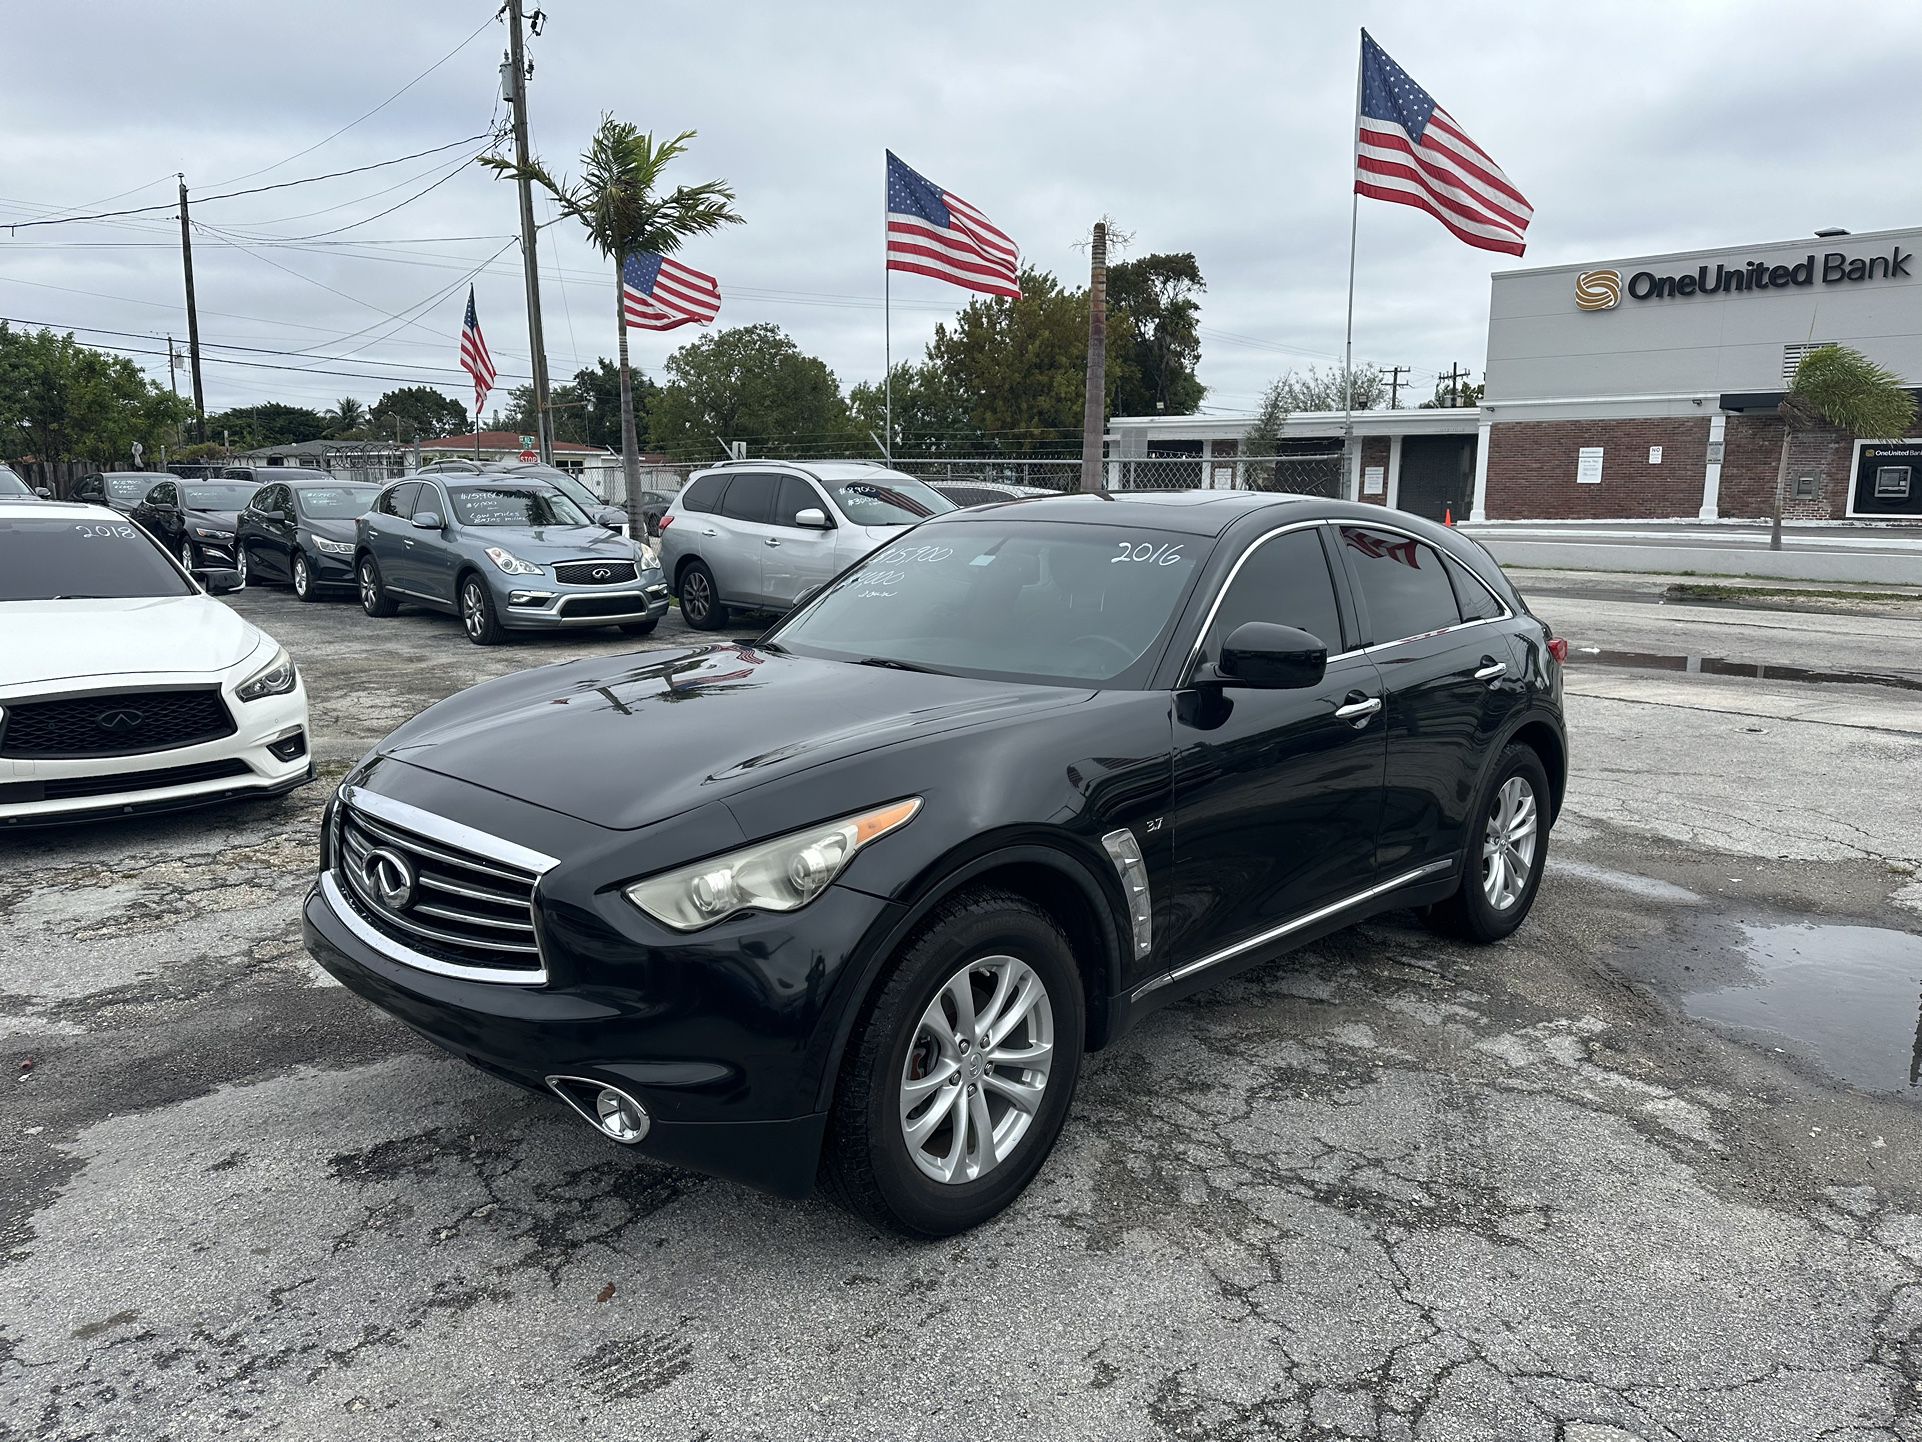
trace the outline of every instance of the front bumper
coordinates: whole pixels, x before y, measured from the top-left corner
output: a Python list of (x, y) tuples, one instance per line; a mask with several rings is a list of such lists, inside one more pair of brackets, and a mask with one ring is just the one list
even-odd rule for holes
[(336, 588), (356, 588), (357, 582), (352, 555), (336, 555), (317, 550), (307, 552), (314, 584), (319, 587)]
[[(835, 885), (798, 914), (742, 916), (700, 934), (670, 934), (627, 902), (615, 883), (632, 874), (632, 860), (608, 856), (609, 833), (584, 826), (572, 846), (556, 839), (553, 813), (546, 813), (547, 835), (517, 831), (552, 854), (590, 859), (562, 862), (540, 877), (534, 902), (544, 973), (522, 982), (472, 980), (438, 971), (346, 900), (330, 854), (303, 908), (303, 933), (309, 953), (343, 984), (439, 1046), (497, 1077), (552, 1096), (545, 1079), (556, 1075), (619, 1087), (646, 1107), (652, 1126), (634, 1149), (652, 1158), (729, 1178), (784, 1196), (805, 1196), (813, 1187), (827, 1115), (817, 1107), (834, 1037), (871, 942), (890, 931), (900, 913), (890, 902)], [(570, 1127), (583, 1123), (557, 1104), (555, 1118)], [(478, 808), (457, 819), (481, 825)], [(383, 787), (409, 767), (388, 770)], [(429, 783), (447, 801), (446, 781)]]
[[(225, 677), (200, 677), (202, 684), (221, 682), (222, 698), (238, 729), (231, 735), (193, 745), (117, 756), (77, 758), (0, 757), (0, 830), (181, 809), (231, 800), (284, 794), (314, 778), (307, 700), (302, 681), (288, 694), (241, 703), (233, 697), (234, 687), (249, 674), (245, 666)], [(119, 678), (102, 694), (140, 690), (140, 678)], [(180, 684), (193, 679), (170, 674), (163, 684)], [(25, 695), (0, 696), (0, 705), (29, 698)]]
[(505, 577), (510, 584), (496, 586), (497, 608), (502, 624), (513, 629), (564, 629), (629, 624), (661, 619), (669, 608), (666, 582), (657, 579), (613, 586), (568, 586), (547, 577)]

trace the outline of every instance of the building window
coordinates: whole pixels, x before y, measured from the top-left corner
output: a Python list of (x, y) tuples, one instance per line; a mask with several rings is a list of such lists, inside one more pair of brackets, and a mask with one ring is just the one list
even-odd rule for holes
[(1793, 484), (1793, 499), (1798, 500), (1815, 500), (1818, 492), (1818, 477), (1812, 474), (1803, 474), (1795, 477)]
[(1874, 492), (1876, 499), (1906, 500), (1910, 496), (1911, 468), (1907, 466), (1884, 466), (1877, 468)]

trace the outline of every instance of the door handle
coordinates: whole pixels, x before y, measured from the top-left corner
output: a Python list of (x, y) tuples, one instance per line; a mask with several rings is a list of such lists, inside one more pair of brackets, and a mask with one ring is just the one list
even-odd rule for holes
[(1352, 721), (1364, 725), (1368, 719), (1381, 710), (1382, 698), (1365, 696), (1357, 692), (1351, 692), (1342, 705), (1335, 710), (1334, 715), (1337, 719)]
[(1493, 681), (1504, 676), (1508, 670), (1506, 664), (1485, 656), (1480, 667), (1473, 672), (1473, 678), (1482, 681)]
[(763, 544), (769, 547), (776, 547), (780, 546), (781, 542), (779, 538), (766, 538)]
[(701, 534), (706, 537), (713, 537), (718, 534), (716, 530), (709, 528), (711, 529), (704, 529)]

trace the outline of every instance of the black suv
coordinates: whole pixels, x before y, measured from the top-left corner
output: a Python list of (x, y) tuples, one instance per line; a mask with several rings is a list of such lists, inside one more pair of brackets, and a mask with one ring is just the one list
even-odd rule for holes
[(946, 1235), (1005, 1207), (1041, 1167), (1066, 1116), (1085, 1049), (1104, 1046), (1150, 1009), (1377, 911), (1418, 906), (1451, 934), (1487, 943), (1509, 934), (1531, 910), (1566, 779), (1560, 664), (1565, 652), (1481, 548), (1448, 528), (1369, 505), (1271, 494), (1193, 493), (1036, 499), (939, 515), (859, 561), (752, 643), (573, 661), (491, 681), (425, 710), (350, 772), (326, 812), (320, 877), (304, 908), (309, 950), (348, 986), (493, 1075), (553, 1092), (605, 1135), (652, 1155), (800, 1196), (817, 1182), (867, 1216), (916, 1235)]

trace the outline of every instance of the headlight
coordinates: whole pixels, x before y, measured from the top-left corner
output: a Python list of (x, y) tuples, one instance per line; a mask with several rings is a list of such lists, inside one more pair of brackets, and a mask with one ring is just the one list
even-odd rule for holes
[(744, 910), (783, 912), (796, 910), (818, 897), (863, 846), (908, 823), (920, 809), (921, 799), (912, 797), (857, 815), (825, 823), (629, 885), (623, 894), (644, 912), (678, 931), (695, 931)]
[(636, 548), (638, 565), (644, 570), (658, 569), (660, 563), (659, 549), (650, 544), (642, 543), (637, 543)]
[(203, 539), (219, 541), (228, 541), (232, 539), (235, 533), (231, 530), (219, 529), (195, 525), (191, 527), (195, 536)]
[(514, 575), (539, 575), (544, 574), (540, 566), (521, 560), (502, 548), (489, 546), (484, 553), (503, 572)]
[(315, 535), (314, 542), (317, 549), (323, 553), (344, 556), (352, 554), (354, 548), (352, 543), (336, 541), (321, 537)]
[(242, 702), (290, 693), (298, 681), (297, 667), (283, 647), (278, 649), (270, 662), (238, 687), (236, 695)]

